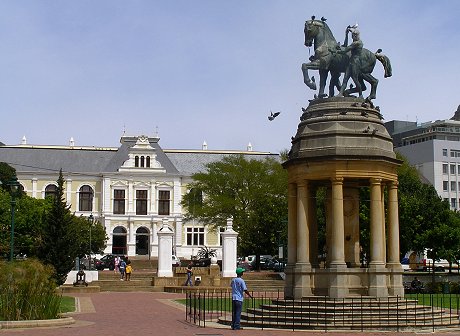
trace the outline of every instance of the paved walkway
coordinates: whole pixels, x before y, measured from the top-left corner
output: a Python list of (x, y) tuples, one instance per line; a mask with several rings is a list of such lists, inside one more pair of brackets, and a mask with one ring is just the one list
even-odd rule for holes
[[(78, 295), (78, 307), (80, 311), (72, 315), (77, 322), (71, 326), (52, 328), (45, 328), (0, 330), (0, 336), (10, 335), (45, 336), (77, 335), (92, 336), (106, 335), (111, 336), (140, 336), (147, 335), (170, 336), (221, 336), (229, 335), (272, 336), (276, 335), (285, 336), (289, 335), (302, 336), (324, 335), (324, 332), (298, 331), (247, 329), (236, 331), (230, 330), (228, 326), (209, 325), (205, 328), (200, 328), (185, 321), (184, 307), (172, 301), (177, 298), (184, 298), (184, 294), (138, 292), (129, 293), (103, 292), (99, 293)], [(327, 332), (328, 336), (338, 335), (342, 336), (359, 334), (364, 336), (373, 335), (379, 335), (390, 336), (399, 334), (390, 332), (380, 333), (338, 332)], [(422, 335), (419, 333), (405, 332), (398, 335)], [(459, 331), (441, 334), (460, 335)]]

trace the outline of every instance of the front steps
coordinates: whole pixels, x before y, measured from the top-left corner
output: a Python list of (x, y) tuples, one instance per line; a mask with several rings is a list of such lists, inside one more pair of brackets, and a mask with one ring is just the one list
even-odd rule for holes
[[(262, 328), (329, 330), (409, 330), (416, 329), (428, 330), (450, 328), (459, 328), (459, 318), (457, 314), (448, 312), (442, 309), (419, 305), (416, 300), (409, 300), (394, 297), (380, 300), (367, 297), (359, 298), (332, 299), (325, 297), (310, 297), (300, 300), (273, 299), (269, 304), (263, 304), (256, 308), (248, 308), (241, 316), (241, 325)], [(224, 324), (231, 324), (231, 316), (222, 316), (218, 322)]]

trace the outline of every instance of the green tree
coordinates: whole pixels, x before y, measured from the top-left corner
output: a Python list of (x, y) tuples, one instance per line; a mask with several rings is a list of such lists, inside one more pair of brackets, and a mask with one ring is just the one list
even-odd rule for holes
[(70, 211), (70, 206), (66, 205), (63, 195), (64, 193), (64, 181), (61, 169), (57, 182), (58, 185), (56, 195), (51, 198), (52, 203), (51, 208), (47, 213), (42, 235), (43, 237), (38, 255), (45, 264), (53, 266), (56, 272), (56, 281), (58, 285), (63, 284), (69, 271), (73, 268), (75, 262), (75, 258), (79, 255), (81, 246), (79, 236), (76, 232), (74, 224), (75, 222), (74, 217)]
[(10, 187), (8, 185), (9, 181), (15, 176), (16, 176), (16, 170), (5, 162), (0, 162), (0, 189), (7, 190), (5, 191), (10, 191)]
[(399, 202), (400, 244), (400, 250), (402, 254), (411, 250), (418, 252), (422, 252), (428, 248), (428, 256), (434, 260), (446, 259), (452, 262), (459, 256), (460, 246), (460, 218), (458, 214), (450, 209), (449, 203), (441, 198), (431, 184), (422, 182), (419, 174), (415, 167), (411, 166), (405, 158), (399, 155), (398, 156), (403, 162), (398, 171), (399, 187)]
[(285, 230), (287, 215), (287, 173), (278, 161), (270, 158), (263, 160), (248, 160), (243, 155), (226, 157), (221, 161), (208, 164), (205, 172), (198, 173), (193, 175), (193, 181), (190, 185), (190, 191), (184, 195), (182, 204), (187, 210), (186, 220), (196, 219), (213, 229), (225, 226), (228, 218), (232, 216), (235, 230), (239, 232), (239, 253), (243, 255), (264, 253), (271, 254), (275, 252), (280, 235), (279, 231)]

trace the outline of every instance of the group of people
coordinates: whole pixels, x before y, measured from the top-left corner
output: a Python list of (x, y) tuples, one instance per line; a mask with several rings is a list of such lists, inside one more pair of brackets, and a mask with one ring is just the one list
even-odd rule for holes
[(114, 269), (115, 275), (118, 271), (120, 274), (120, 280), (123, 281), (130, 281), (131, 275), (133, 271), (132, 264), (131, 266), (131, 261), (127, 258), (121, 258), (120, 256), (116, 256), (114, 262)]

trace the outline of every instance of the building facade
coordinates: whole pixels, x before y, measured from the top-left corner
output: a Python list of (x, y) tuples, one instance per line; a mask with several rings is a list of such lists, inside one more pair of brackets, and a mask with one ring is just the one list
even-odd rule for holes
[(65, 182), (64, 196), (72, 212), (79, 216), (92, 216), (104, 225), (108, 237), (107, 246), (104, 252), (132, 256), (144, 255), (154, 257), (158, 256), (158, 231), (165, 221), (174, 232), (173, 247), (172, 253), (183, 258), (190, 258), (204, 245), (216, 249), (221, 257), (221, 233), (212, 231), (197, 221), (184, 221), (184, 210), (181, 205), (182, 197), (187, 191), (193, 174), (204, 170), (207, 163), (222, 160), (225, 156), (242, 154), (249, 159), (262, 159), (280, 156), (266, 152), (255, 152), (249, 145), (247, 151), (217, 151), (207, 150), (207, 146), (200, 150), (163, 150), (160, 146), (158, 137), (143, 136), (122, 136), (118, 148), (87, 147), (76, 147), (71, 140), (70, 146), (47, 146), (27, 145), (25, 141), (20, 145), (0, 145), (0, 162), (6, 162), (16, 169), (18, 179), (27, 195), (37, 198), (43, 198), (56, 192), (59, 170), (62, 169)]
[(453, 119), (447, 120), (440, 120), (419, 124), (415, 122), (401, 121), (392, 121), (385, 123), (386, 127), (393, 139), (393, 143), (395, 150), (405, 156), (412, 165), (416, 167), (423, 177), (433, 185), (438, 193), (444, 200), (448, 200), (452, 210), (460, 210), (460, 121)]

